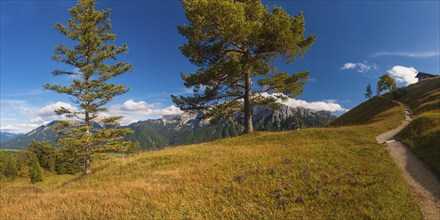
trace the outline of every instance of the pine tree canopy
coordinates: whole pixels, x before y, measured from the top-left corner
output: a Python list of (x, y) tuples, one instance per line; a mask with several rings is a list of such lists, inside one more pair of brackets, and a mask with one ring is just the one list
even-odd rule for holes
[[(61, 121), (56, 127), (68, 136), (58, 141), (64, 145), (74, 146), (85, 160), (86, 173), (90, 172), (89, 166), (90, 158), (94, 153), (112, 150), (124, 151), (132, 142), (121, 141), (125, 134), (131, 133), (130, 129), (118, 129), (118, 121), (123, 117), (102, 117), (101, 113), (107, 110), (105, 106), (116, 96), (126, 93), (128, 89), (123, 85), (118, 85), (107, 82), (113, 78), (133, 69), (132, 65), (125, 62), (116, 62), (116, 55), (127, 52), (129, 48), (125, 44), (119, 47), (112, 43), (116, 38), (115, 34), (110, 33), (112, 28), (109, 9), (101, 11), (95, 9), (95, 0), (79, 0), (77, 5), (69, 9), (71, 17), (65, 25), (57, 23), (54, 28), (74, 42), (74, 46), (70, 48), (65, 44), (56, 45), (52, 60), (72, 66), (72, 70), (68, 71), (58, 70), (53, 71), (53, 75), (70, 75), (73, 80), (70, 85), (55, 85), (45, 84), (44, 88), (69, 95), (72, 102), (78, 106), (79, 111), (63, 108), (56, 110), (56, 114), (63, 115), (78, 121)], [(105, 129), (97, 129), (93, 128), (93, 122), (106, 124)], [(74, 129), (68, 129), (73, 125)]]
[[(290, 16), (286, 11), (279, 7), (270, 9), (258, 0), (182, 0), (183, 5), (186, 11), (186, 16), (190, 24), (178, 27), (179, 33), (187, 38), (187, 43), (180, 47), (182, 52), (194, 65), (198, 66), (198, 70), (187, 75), (182, 74), (185, 86), (193, 89), (194, 95), (189, 97), (179, 96), (172, 96), (173, 101), (183, 110), (189, 111), (204, 110), (208, 118), (215, 119), (236, 112), (244, 111), (246, 120), (251, 120), (251, 105), (274, 105), (277, 98), (297, 97), (303, 90), (303, 85), (308, 81), (309, 72), (301, 72), (290, 74), (277, 70), (273, 65), (274, 59), (283, 59), (287, 64), (304, 55), (316, 38), (316, 35), (305, 36), (304, 16), (300, 13), (296, 16)], [(262, 96), (263, 93), (275, 94), (276, 97)], [(245, 124), (246, 132), (252, 132), (252, 128)]]

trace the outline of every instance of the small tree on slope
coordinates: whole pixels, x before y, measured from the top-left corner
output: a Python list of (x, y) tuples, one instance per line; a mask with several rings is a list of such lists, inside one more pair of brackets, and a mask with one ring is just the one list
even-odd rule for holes
[[(68, 10), (71, 16), (66, 25), (56, 23), (55, 29), (75, 42), (73, 49), (64, 44), (57, 45), (52, 59), (59, 62), (72, 66), (75, 71), (54, 70), (53, 75), (66, 75), (73, 76), (71, 86), (46, 84), (44, 88), (69, 95), (73, 103), (78, 106), (80, 110), (75, 110), (63, 108), (56, 110), (57, 114), (64, 115), (77, 121), (61, 121), (55, 126), (68, 137), (59, 140), (60, 144), (74, 147), (81, 157), (84, 163), (84, 172), (87, 174), (91, 173), (90, 165), (91, 157), (97, 153), (108, 151), (124, 151), (130, 146), (131, 142), (122, 141), (124, 136), (132, 132), (130, 129), (118, 129), (118, 121), (123, 117), (117, 116), (104, 118), (98, 116), (107, 109), (103, 107), (116, 96), (126, 93), (128, 90), (125, 86), (108, 83), (109, 80), (132, 69), (132, 65), (124, 62), (116, 62), (110, 65), (108, 59), (116, 60), (115, 56), (128, 51), (127, 44), (120, 47), (107, 42), (116, 40), (116, 35), (108, 32), (112, 29), (110, 22), (110, 10), (99, 11), (95, 10), (95, 0), (79, 0), (77, 5)], [(105, 129), (97, 129), (93, 127), (95, 122), (106, 124)]]
[(32, 157), (31, 157), (29, 173), (29, 177), (32, 184), (43, 181), (42, 174), (42, 170), (39, 163), (37, 158), (34, 153), (31, 153)]
[(377, 84), (377, 92), (379, 96), (381, 92), (387, 90), (390, 92), (396, 90), (397, 87), (395, 82), (393, 78), (387, 74), (385, 72), (380, 78)]
[[(244, 121), (245, 133), (253, 132), (252, 117), (252, 105), (274, 105), (278, 98), (296, 97), (302, 92), (303, 86), (308, 80), (309, 72), (301, 72), (291, 75), (274, 69), (272, 61), (276, 58), (283, 58), (288, 64), (298, 57), (302, 57), (311, 46), (316, 37), (312, 35), (308, 37), (304, 36), (305, 28), (303, 13), (293, 17), (278, 6), (270, 10), (258, 0), (239, 1), (235, 0), (182, 0), (186, 16), (191, 25), (178, 27), (180, 33), (188, 39), (187, 43), (180, 48), (183, 54), (195, 65), (199, 67), (197, 71), (188, 75), (181, 74), (186, 87), (193, 88), (194, 95), (189, 97), (178, 96), (172, 96), (173, 102), (184, 111), (204, 110), (207, 118), (216, 119), (237, 112), (244, 112)], [(274, 93), (274, 96), (263, 96), (264, 93)]]
[(371, 87), (370, 83), (369, 83), (366, 88), (366, 91), (364, 95), (365, 95), (365, 98), (370, 99), (371, 99), (373, 93)]

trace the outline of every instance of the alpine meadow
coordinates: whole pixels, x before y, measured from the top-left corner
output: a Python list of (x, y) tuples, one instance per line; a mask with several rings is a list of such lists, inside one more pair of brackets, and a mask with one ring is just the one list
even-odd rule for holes
[(1, 1), (0, 82), (0, 219), (417, 219), (440, 220), (440, 5), (438, 1), (307, 1), (227, 0), (133, 1), (75, 0), (71, 1)]

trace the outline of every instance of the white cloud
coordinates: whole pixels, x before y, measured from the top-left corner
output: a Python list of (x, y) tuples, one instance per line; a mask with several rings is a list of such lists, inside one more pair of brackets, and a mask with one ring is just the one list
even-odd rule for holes
[(26, 133), (42, 125), (43, 124), (27, 123), (14, 123), (13, 125), (9, 124), (8, 125), (0, 126), (0, 131), (2, 131), (14, 133)]
[[(333, 112), (345, 112), (349, 110), (345, 108), (344, 108), (333, 99), (325, 100), (321, 101), (309, 102), (302, 100), (290, 98), (289, 98), (284, 102), (280, 100), (278, 102), (291, 107), (302, 107), (314, 110), (319, 111), (323, 110)], [(263, 93), (262, 96), (267, 96), (265, 97), (271, 96), (273, 97), (277, 94), (271, 94)]]
[(55, 120), (65, 119), (65, 116), (60, 116), (53, 112), (61, 107), (64, 107), (71, 110), (76, 110), (76, 108), (71, 105), (67, 103), (61, 102), (56, 102), (56, 103), (41, 107), (30, 105), (27, 101), (21, 100), (2, 100), (0, 123), (1, 123), (0, 130), (4, 131), (8, 131), (16, 133), (26, 133), (31, 130)]
[(114, 114), (128, 114), (147, 115), (152, 114), (153, 108), (159, 107), (159, 103), (149, 104), (144, 101), (141, 101), (137, 102), (131, 99), (130, 99), (121, 104), (114, 105), (109, 108), (109, 113)]
[(144, 101), (140, 101), (136, 102), (136, 101), (130, 99), (121, 104), (114, 105), (109, 108), (109, 112), (110, 114), (143, 115), (147, 116), (150, 115), (169, 115), (180, 114), (184, 113), (180, 109), (173, 105), (164, 108), (160, 108), (162, 104), (158, 103), (155, 103), (151, 104), (147, 103)]
[(114, 105), (109, 108), (108, 115), (120, 115), (124, 116), (121, 122), (122, 125), (126, 125), (140, 120), (145, 120), (149, 118), (159, 117), (165, 115), (179, 115), (183, 113), (179, 108), (173, 105), (167, 107), (161, 108), (161, 103), (156, 103), (150, 104), (144, 101), (135, 101), (130, 99), (121, 104)]
[(75, 74), (67, 75), (69, 79), (73, 80), (74, 79), (80, 79), (81, 77), (82, 72), (80, 68), (74, 68), (74, 69), (70, 71)]
[(440, 52), (438, 51), (432, 51), (416, 52), (402, 51), (394, 52), (380, 51), (382, 52), (378, 52), (371, 55), (372, 57), (385, 56), (401, 56), (415, 58), (422, 58), (435, 57), (440, 55)]
[(341, 67), (341, 70), (351, 69), (355, 69), (357, 65), (358, 64), (352, 63), (347, 63), (342, 66), (344, 67)]
[(56, 103), (43, 107), (36, 112), (36, 115), (42, 117), (47, 117), (56, 116), (55, 110), (57, 110), (63, 107), (71, 111), (76, 111), (76, 108), (71, 105), (71, 104), (63, 102), (56, 102)]
[[(77, 111), (77, 108), (70, 104), (63, 102), (57, 102), (41, 107), (29, 104), (27, 101), (21, 100), (1, 100), (0, 130), (18, 133), (26, 133), (33, 129), (46, 124), (54, 120), (66, 119), (67, 117), (58, 115), (54, 111), (62, 107), (73, 111)], [(144, 101), (135, 101), (130, 99), (121, 104), (117, 104), (109, 107), (109, 111), (107, 112), (100, 113), (100, 118), (109, 116), (120, 115), (125, 117), (120, 121), (123, 126), (138, 121), (153, 118), (158, 118), (164, 115), (175, 115), (184, 113), (179, 108), (173, 105), (164, 107), (159, 103), (150, 104)]]
[(20, 127), (11, 125), (8, 125), (4, 126), (0, 126), (0, 131), (13, 132), (19, 131), (20, 129)]
[(418, 82), (418, 79), (414, 77), (416, 76), (418, 72), (415, 68), (411, 67), (398, 66), (394, 66), (393, 68), (387, 71), (396, 81), (400, 83), (404, 83), (406, 85), (413, 84)]
[(370, 64), (366, 61), (362, 62), (354, 63), (346, 63), (339, 69), (342, 70), (348, 70), (352, 69), (357, 71), (358, 72), (364, 73), (369, 71), (373, 69), (376, 70), (377, 70), (379, 66), (375, 63)]
[(173, 105), (171, 106), (170, 106), (166, 108), (160, 110), (160, 114), (165, 115), (178, 115), (183, 114), (183, 111), (179, 108)]

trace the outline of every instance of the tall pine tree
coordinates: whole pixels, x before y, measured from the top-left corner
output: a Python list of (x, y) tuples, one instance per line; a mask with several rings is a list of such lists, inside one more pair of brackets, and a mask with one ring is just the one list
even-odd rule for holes
[[(244, 112), (244, 119), (245, 133), (253, 132), (252, 117), (252, 105), (275, 105), (278, 98), (296, 97), (303, 91), (303, 84), (307, 83), (309, 72), (302, 72), (291, 74), (276, 70), (273, 65), (273, 59), (280, 58), (289, 63), (298, 57), (302, 57), (312, 44), (316, 37), (313, 35), (306, 37), (304, 19), (302, 13), (292, 17), (280, 7), (270, 9), (258, 0), (182, 0), (189, 26), (178, 26), (179, 32), (188, 39), (187, 43), (180, 48), (183, 54), (195, 65), (199, 67), (197, 71), (188, 75), (182, 74), (185, 86), (193, 89), (194, 95), (189, 97), (179, 96), (172, 96), (173, 102), (183, 110), (188, 111), (204, 110), (206, 118), (216, 119), (237, 112)], [(264, 96), (265, 93), (273, 94), (273, 96)]]
[[(119, 47), (109, 42), (116, 40), (116, 35), (111, 33), (110, 10), (95, 10), (95, 0), (79, 0), (78, 4), (69, 9), (71, 17), (65, 25), (57, 23), (54, 28), (73, 41), (75, 45), (70, 49), (65, 43), (56, 46), (52, 60), (72, 66), (72, 71), (54, 70), (52, 75), (69, 75), (73, 79), (71, 85), (52, 85), (46, 84), (44, 88), (69, 95), (73, 103), (77, 105), (79, 110), (75, 110), (63, 108), (57, 109), (56, 113), (74, 119), (70, 121), (60, 121), (56, 127), (68, 137), (58, 140), (63, 145), (74, 147), (81, 157), (84, 164), (84, 172), (87, 174), (91, 173), (90, 163), (91, 159), (95, 154), (107, 151), (124, 151), (133, 143), (122, 140), (125, 135), (131, 133), (131, 130), (118, 128), (118, 123), (122, 117), (118, 116), (101, 118), (99, 114), (108, 110), (104, 107), (116, 96), (126, 93), (128, 89), (123, 85), (110, 84), (109, 80), (132, 69), (132, 65), (125, 62), (114, 62), (110, 64), (109, 60), (116, 60), (116, 55), (127, 52), (129, 48), (125, 44)], [(94, 123), (105, 124), (105, 129), (96, 129)]]

